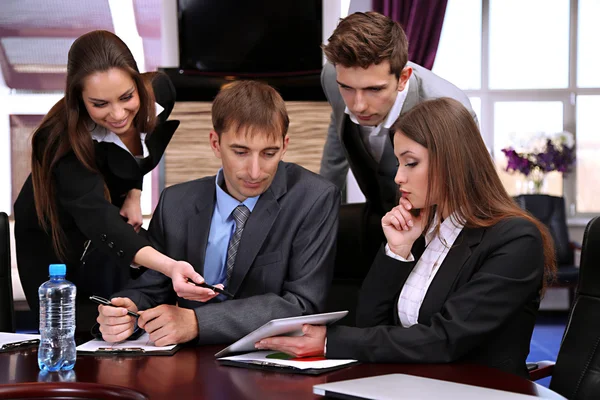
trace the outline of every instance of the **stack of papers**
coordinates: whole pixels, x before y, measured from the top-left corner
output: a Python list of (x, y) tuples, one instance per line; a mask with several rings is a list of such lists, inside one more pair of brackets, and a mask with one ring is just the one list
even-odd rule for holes
[(111, 354), (156, 355), (172, 355), (179, 349), (179, 345), (173, 345), (158, 347), (151, 342), (148, 333), (145, 333), (136, 340), (129, 340), (118, 343), (111, 343), (97, 339), (92, 340), (77, 347), (77, 352), (84, 354), (92, 354), (96, 355)]
[(32, 346), (38, 345), (40, 340), (40, 335), (28, 334), (20, 334), (8, 333), (0, 332), (0, 352), (9, 351), (14, 349)]
[(219, 358), (218, 361), (224, 365), (272, 370), (280, 372), (290, 372), (316, 375), (338, 369), (357, 363), (357, 360), (349, 359), (326, 359), (323, 357), (294, 358), (275, 351), (258, 351), (244, 354)]

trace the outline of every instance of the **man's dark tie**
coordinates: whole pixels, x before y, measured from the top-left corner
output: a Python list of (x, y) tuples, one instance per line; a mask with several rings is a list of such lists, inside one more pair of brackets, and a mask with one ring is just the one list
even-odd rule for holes
[(230, 280), (232, 273), (239, 245), (244, 227), (247, 220), (250, 214), (249, 209), (244, 205), (239, 205), (234, 209), (232, 213), (236, 223), (236, 229), (229, 242), (227, 251), (226, 270), (226, 283), (228, 284)]

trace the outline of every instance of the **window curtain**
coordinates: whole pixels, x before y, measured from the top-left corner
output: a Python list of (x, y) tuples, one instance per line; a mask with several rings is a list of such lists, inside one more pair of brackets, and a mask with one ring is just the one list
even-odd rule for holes
[(439, 42), (447, 4), (447, 0), (372, 0), (372, 6), (373, 10), (389, 17), (395, 21), (399, 22), (405, 31), (409, 42), (409, 60), (426, 68), (431, 70), (433, 66)]

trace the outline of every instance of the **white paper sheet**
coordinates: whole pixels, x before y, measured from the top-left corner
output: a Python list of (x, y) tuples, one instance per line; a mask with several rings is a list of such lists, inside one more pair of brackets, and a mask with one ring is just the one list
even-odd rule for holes
[(356, 360), (348, 359), (326, 359), (315, 361), (306, 361), (284, 360), (271, 358), (267, 358), (268, 355), (278, 353), (275, 351), (257, 351), (244, 354), (219, 358), (218, 360), (228, 360), (240, 362), (253, 363), (264, 365), (268, 365), (294, 367), (300, 369), (319, 369), (330, 368), (356, 362)]
[(10, 344), (33, 340), (40, 340), (40, 334), (20, 334), (0, 332), (0, 350), (6, 344)]
[(174, 348), (176, 345), (165, 346), (159, 347), (155, 346), (153, 342), (151, 342), (148, 333), (145, 333), (136, 340), (130, 340), (118, 343), (109, 343), (103, 340), (95, 339), (87, 342), (77, 347), (78, 351), (94, 352), (103, 349), (108, 349), (108, 348), (116, 350), (123, 349), (133, 349), (135, 348), (140, 349), (147, 353), (155, 351), (168, 351)]

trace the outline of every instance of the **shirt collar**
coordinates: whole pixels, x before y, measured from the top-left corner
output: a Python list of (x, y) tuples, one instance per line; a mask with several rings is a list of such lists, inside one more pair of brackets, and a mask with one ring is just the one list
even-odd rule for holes
[[(457, 231), (460, 232), (463, 228), (464, 224), (460, 223), (457, 217), (456, 213), (453, 213), (441, 223), (440, 228), (438, 234), (443, 243), (454, 241), (452, 233)], [(428, 231), (425, 235), (425, 241), (427, 246), (432, 240), (435, 236), (435, 229), (438, 223), (439, 219), (439, 213), (436, 214)]]
[[(92, 139), (98, 142), (104, 142), (113, 143), (122, 148), (128, 152), (133, 155), (118, 135), (111, 131), (104, 129), (94, 129), (92, 132)], [(149, 156), (149, 151), (145, 142), (146, 133), (141, 132), (140, 136), (142, 147), (143, 152), (142, 157), (145, 158)]]
[[(400, 114), (408, 93), (409, 86), (409, 82), (407, 79), (404, 89), (398, 93), (395, 101), (385, 120), (374, 128), (378, 131), (383, 127), (384, 128), (389, 129), (398, 118)], [(360, 125), (355, 115), (346, 107), (345, 109), (345, 113), (348, 114), (352, 122), (356, 124)]]
[(252, 212), (260, 196), (251, 197), (247, 198), (242, 202), (234, 198), (222, 189), (222, 185), (224, 184), (223, 169), (220, 168), (215, 178), (216, 186), (216, 208), (223, 221), (221, 222), (226, 222), (230, 217), (234, 209), (238, 206), (242, 204), (244, 205)]
[(155, 102), (156, 116), (157, 116), (164, 111), (164, 107), (162, 107), (159, 103)]

